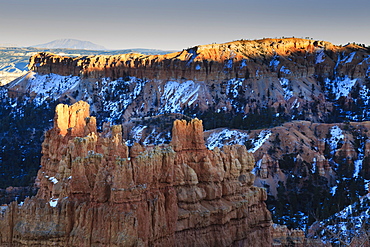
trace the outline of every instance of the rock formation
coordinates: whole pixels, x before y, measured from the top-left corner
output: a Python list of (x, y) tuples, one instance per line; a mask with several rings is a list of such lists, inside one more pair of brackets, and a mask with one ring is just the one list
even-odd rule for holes
[[(62, 75), (68, 75), (83, 76), (89, 78), (101, 78), (105, 77), (114, 78), (129, 76), (152, 79), (179, 79), (184, 78), (202, 81), (211, 80), (220, 80), (234, 78), (249, 78), (260, 79), (274, 76), (279, 77), (284, 71), (270, 68), (264, 61), (276, 59), (280, 69), (281, 65), (292, 70), (288, 77), (310, 77), (316, 74), (320, 74), (327, 77), (333, 76), (333, 69), (336, 65), (336, 60), (344, 53), (350, 53), (354, 51), (358, 51), (357, 55), (353, 57), (353, 63), (359, 62), (366, 57), (366, 49), (356, 45), (352, 45), (344, 47), (336, 46), (328, 42), (294, 38), (281, 39), (243, 40), (220, 44), (203, 45), (164, 55), (125, 54), (112, 56), (85, 56), (73, 58), (46, 53), (40, 53), (30, 58), (29, 69), (43, 74), (54, 73)], [(340, 64), (336, 69), (339, 74), (350, 74), (354, 77), (362, 77), (366, 75), (367, 63), (355, 67), (351, 66), (351, 61), (346, 61), (350, 63)], [(320, 52), (324, 52), (320, 55), (320, 61), (315, 60)]]
[[(355, 45), (336, 46), (328, 42), (304, 39), (288, 38), (284, 39), (243, 40), (226, 43), (198, 46), (166, 55), (150, 56), (138, 54), (128, 54), (113, 56), (83, 56), (74, 58), (46, 53), (37, 54), (30, 59), (30, 74), (10, 84), (6, 88), (10, 97), (23, 97), (38, 104), (56, 100), (71, 103), (81, 100), (88, 101), (99, 122), (122, 123), (122, 135), (114, 142), (123, 147), (114, 147), (109, 141), (113, 133), (121, 133), (118, 127), (103, 126), (103, 133), (96, 135), (95, 119), (91, 118), (85, 123), (81, 112), (82, 121), (76, 121), (55, 123), (62, 136), (70, 136), (57, 142), (62, 151), (70, 155), (46, 154), (43, 163), (48, 162), (71, 164), (72, 160), (77, 164), (58, 171), (57, 166), (49, 168), (55, 172), (64, 173), (67, 178), (74, 172), (81, 174), (88, 170), (86, 178), (77, 174), (78, 181), (71, 180), (70, 185), (62, 187), (59, 179), (57, 185), (45, 185), (39, 174), (40, 195), (47, 199), (63, 196), (77, 200), (91, 200), (97, 203), (120, 202), (111, 188), (114, 181), (111, 170), (100, 170), (99, 161), (89, 162), (82, 158), (75, 161), (74, 157), (88, 157), (102, 154), (110, 165), (117, 161), (106, 153), (120, 152), (119, 157), (130, 157), (129, 165), (142, 153), (157, 149), (136, 144), (129, 148), (119, 142), (120, 138), (127, 139), (130, 147), (135, 141), (142, 144), (161, 144), (170, 142), (170, 131), (169, 116), (187, 119), (197, 117), (203, 120), (208, 132), (224, 132), (217, 128), (242, 129), (243, 141), (237, 143), (254, 146), (254, 155), (260, 170), (256, 169), (255, 185), (266, 187), (270, 195), (276, 195), (281, 207), (278, 211), (286, 217), (299, 221), (293, 214), (309, 216), (308, 225), (314, 221), (311, 211), (314, 206), (317, 213), (330, 214), (329, 210), (321, 210), (321, 206), (329, 209), (338, 204), (334, 199), (343, 196), (349, 185), (339, 186), (338, 181), (348, 181), (341, 178), (361, 177), (370, 180), (370, 168), (369, 115), (370, 90), (369, 86), (370, 60), (369, 48)], [(194, 180), (192, 169), (197, 175), (197, 189), (193, 188), (199, 198), (203, 198), (203, 191), (219, 196), (220, 190), (209, 190), (221, 185), (211, 179), (229, 180), (218, 168), (213, 165), (214, 156), (199, 156), (207, 153), (202, 138), (195, 130), (202, 128), (198, 121), (188, 126), (182, 123), (175, 128), (171, 146), (178, 159), (183, 159), (192, 170), (185, 167), (175, 170), (187, 174), (187, 183)], [(95, 182), (86, 183), (99, 174), (100, 181), (95, 187)], [(108, 192), (99, 198), (94, 196), (95, 190)], [(77, 148), (84, 150), (84, 156), (74, 153)], [(184, 153), (191, 153), (194, 160), (190, 162)], [(209, 166), (209, 174), (198, 173)], [(260, 136), (262, 127), (269, 134)], [(16, 109), (14, 114), (22, 114), (22, 110)], [(218, 139), (228, 138), (227, 133)], [(91, 146), (85, 147), (76, 140)], [(271, 210), (278, 207), (272, 203)], [(50, 144), (50, 149), (59, 149)], [(290, 198), (299, 198), (291, 203)], [(72, 138), (78, 138), (70, 145)], [(213, 153), (221, 152), (216, 148)], [(228, 191), (224, 185), (222, 191)], [(294, 228), (299, 225), (287, 225)], [(25, 146), (17, 145), (24, 150)]]
[(0, 245), (5, 246), (188, 246), (269, 246), (272, 242), (270, 231), (271, 221), (270, 214), (265, 205), (266, 193), (264, 189), (253, 186), (254, 176), (250, 173), (254, 165), (254, 157), (246, 151), (245, 146), (236, 145), (210, 151), (204, 146), (202, 122), (196, 119), (190, 122), (176, 121), (173, 128), (173, 142), (169, 145), (147, 147), (136, 144), (129, 149), (122, 138), (121, 126), (104, 125), (102, 133), (96, 132), (95, 118), (89, 116), (89, 105), (84, 102), (79, 102), (71, 106), (59, 105), (56, 109), (54, 128), (46, 132), (45, 140), (42, 147), (42, 159), (36, 182), (39, 187), (38, 194), (18, 205), (14, 202), (2, 210), (0, 216)]

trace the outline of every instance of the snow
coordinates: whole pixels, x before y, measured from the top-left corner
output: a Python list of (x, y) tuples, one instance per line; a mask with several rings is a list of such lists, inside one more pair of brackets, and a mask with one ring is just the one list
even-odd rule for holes
[(338, 143), (339, 141), (344, 139), (344, 135), (342, 130), (337, 126), (333, 126), (330, 130), (330, 134), (331, 136), (327, 141), (332, 151), (333, 154), (336, 149), (337, 149)]
[(264, 143), (264, 142), (268, 140), (271, 135), (272, 134), (270, 130), (262, 130), (259, 134), (257, 138), (252, 141), (252, 144), (254, 147), (248, 150), (249, 152), (253, 153), (257, 151)]
[(244, 60), (241, 60), (240, 68), (243, 68), (247, 66), (247, 64), (246, 59), (242, 59)]
[(242, 85), (244, 81), (244, 79), (243, 79), (233, 78), (235, 79), (230, 79), (227, 83), (226, 91), (226, 95), (229, 95), (231, 93), (233, 98), (236, 98), (238, 96), (239, 92), (238, 89), (243, 86)]
[(67, 91), (72, 89), (76, 87), (80, 82), (80, 77), (76, 76), (63, 76), (51, 73), (52, 74), (41, 75), (34, 72), (30, 72), (29, 81), (27, 90), (30, 92), (33, 92), (37, 94), (37, 102), (41, 103), (49, 97), (54, 99), (58, 99), (63, 94)]
[(332, 195), (333, 197), (335, 194), (336, 190), (338, 186), (333, 186), (332, 188), (331, 186), (330, 192)]
[(353, 59), (355, 54), (357, 53), (355, 52), (350, 53), (345, 59), (343, 59), (344, 64), (345, 63), (351, 63)]
[(280, 73), (281, 72), (287, 75), (291, 74), (291, 71), (287, 68), (284, 66), (283, 65), (280, 69)]
[(59, 183), (58, 182), (58, 180), (54, 177), (49, 177), (48, 180), (55, 184)]
[(195, 69), (198, 70), (202, 69), (200, 68), (202, 67), (198, 64), (197, 64)]
[(234, 60), (230, 59), (226, 61), (228, 62), (225, 63), (225, 68), (230, 69), (232, 69), (233, 63), (233, 61)]
[[(104, 103), (103, 107), (103, 111), (109, 112), (109, 117), (104, 120), (107, 122), (114, 122), (114, 120), (119, 119), (127, 108), (128, 108), (135, 99), (139, 96), (147, 81), (143, 79), (141, 79), (134, 77), (130, 77), (125, 79), (121, 78), (112, 81), (108, 78), (103, 78), (101, 82), (100, 91), (97, 95), (102, 98)], [(97, 87), (99, 88), (99, 84), (97, 83)], [(109, 96), (110, 100), (106, 100)]]
[(316, 158), (313, 158), (312, 166), (311, 171), (313, 175), (316, 171), (316, 166), (317, 166), (316, 162)]
[(299, 108), (300, 104), (300, 102), (298, 102), (298, 98), (297, 100), (296, 98), (292, 104), (290, 109), (297, 108)]
[(216, 147), (220, 148), (224, 145), (232, 145), (236, 144), (243, 145), (248, 140), (249, 136), (244, 132), (243, 132), (236, 130), (223, 129), (223, 130), (218, 132), (214, 132), (208, 137), (206, 141), (206, 145), (208, 149), (212, 150)]
[(201, 85), (190, 80), (184, 82), (180, 83), (176, 81), (168, 81), (164, 86), (163, 93), (161, 97), (161, 104), (162, 106), (160, 110), (160, 114), (171, 112), (174, 113), (181, 111), (181, 106), (185, 104), (189, 106), (193, 104), (198, 98), (198, 91)]
[(169, 143), (171, 139), (171, 133), (167, 132), (158, 132), (156, 128), (153, 128), (151, 132), (145, 139), (143, 142), (144, 145), (161, 145), (159, 144)]
[(323, 228), (321, 234), (323, 240), (332, 242), (337, 241), (339, 237), (343, 243), (349, 244), (356, 235), (360, 235), (365, 234), (366, 226), (364, 229), (364, 224), (369, 221), (370, 206), (369, 208), (370, 200), (370, 194), (368, 194), (358, 199), (360, 200), (353, 204), (348, 206), (341, 211), (337, 213), (333, 216), (325, 220), (320, 222), (320, 224)]
[(55, 199), (51, 198), (49, 202), (49, 205), (52, 207), (56, 207), (56, 206), (58, 202), (58, 198)]
[(283, 89), (284, 93), (284, 98), (285, 100), (289, 100), (292, 96), (293, 98), (293, 91), (290, 87), (289, 85), (290, 81), (288, 79), (284, 78), (280, 78), (279, 81)]
[(323, 49), (319, 50), (316, 54), (316, 57), (315, 64), (317, 64), (321, 63), (325, 61), (325, 54)]
[(196, 49), (190, 49), (187, 51), (188, 53), (186, 56), (187, 60), (188, 58), (187, 66), (189, 66), (194, 60), (197, 56), (197, 54), (195, 50)]
[(140, 125), (133, 127), (130, 133), (132, 136), (133, 142), (139, 142), (141, 139), (143, 130), (147, 128), (147, 126)]
[(280, 61), (276, 59), (278, 59), (278, 56), (274, 56), (272, 60), (270, 61), (269, 66), (274, 68), (276, 70), (278, 66), (280, 63)]
[(263, 159), (261, 159), (257, 161), (252, 171), (250, 172), (254, 175), (257, 175), (258, 170), (261, 168), (262, 160)]
[(358, 160), (354, 161), (355, 170), (353, 176), (355, 178), (359, 177), (358, 176), (360, 171), (361, 171), (363, 160)]
[(0, 205), (0, 214), (5, 212), (8, 208), (8, 205)]
[(335, 95), (335, 100), (337, 100), (342, 96), (348, 96), (348, 95), (351, 91), (354, 85), (355, 85), (357, 81), (356, 77), (355, 79), (350, 79), (347, 75), (343, 77), (335, 77), (332, 81), (328, 78), (325, 79), (325, 86), (329, 93), (331, 93)]

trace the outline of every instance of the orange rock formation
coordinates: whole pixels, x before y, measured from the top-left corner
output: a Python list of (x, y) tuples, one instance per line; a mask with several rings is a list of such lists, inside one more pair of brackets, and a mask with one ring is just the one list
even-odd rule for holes
[[(358, 52), (351, 63), (339, 64), (336, 68), (338, 74), (345, 74), (357, 78), (366, 76), (367, 67), (366, 63), (356, 66), (352, 64), (357, 64), (368, 55), (365, 48), (353, 45), (344, 47), (336, 46), (328, 42), (294, 38), (279, 39), (243, 40), (220, 44), (201, 45), (178, 52), (164, 55), (125, 54), (112, 56), (86, 56), (74, 58), (47, 53), (40, 53), (30, 58), (29, 69), (42, 74), (54, 73), (62, 75), (69, 75), (82, 76), (88, 78), (100, 78), (104, 77), (115, 78), (130, 76), (142, 78), (167, 80), (184, 78), (201, 81), (230, 79), (231, 78), (246, 78), (259, 79), (275, 77), (279, 77), (281, 72), (275, 68), (272, 72), (268, 62), (279, 55), (280, 65), (290, 69), (292, 73), (287, 77), (292, 78), (301, 77), (308, 77), (319, 74), (326, 77), (332, 76), (333, 69), (336, 65), (336, 60), (342, 53), (348, 54), (354, 51)], [(331, 57), (325, 56), (325, 62), (316, 63), (316, 54), (322, 50)]]
[(271, 246), (272, 241), (270, 232), (271, 220), (270, 214), (265, 205), (266, 193), (263, 189), (253, 186), (254, 177), (250, 172), (254, 165), (254, 157), (246, 151), (245, 146), (226, 146), (221, 150), (209, 151), (204, 145), (202, 124), (200, 120), (184, 121), (175, 121), (173, 129), (173, 140), (171, 144), (159, 147), (146, 147), (136, 144), (129, 148), (122, 139), (121, 126), (104, 126), (102, 133), (96, 133), (95, 117), (89, 117), (89, 105), (83, 101), (69, 107), (64, 105), (57, 106), (54, 128), (47, 132), (42, 148), (43, 156), (37, 182), (40, 188), (36, 197), (26, 199), (23, 205), (11, 204), (0, 213), (0, 245), (6, 246), (190, 246)]

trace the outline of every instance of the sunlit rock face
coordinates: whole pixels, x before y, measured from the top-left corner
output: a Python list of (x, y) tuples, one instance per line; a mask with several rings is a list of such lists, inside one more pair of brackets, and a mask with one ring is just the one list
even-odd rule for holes
[(57, 105), (53, 128), (47, 132), (42, 148), (43, 157), (36, 181), (40, 189), (35, 197), (26, 199), (22, 204), (11, 203), (0, 212), (0, 241), (1, 245), (26, 246), (34, 245), (43, 246), (190, 246), (267, 246), (271, 246), (271, 236), (270, 231), (271, 221), (270, 214), (265, 205), (266, 194), (265, 190), (253, 186), (254, 176), (250, 173), (254, 165), (254, 159), (244, 146), (236, 145), (210, 151), (204, 145), (202, 122), (196, 119), (189, 122), (183, 121), (175, 121), (173, 129), (173, 141), (168, 145), (149, 147), (136, 144), (129, 148), (122, 138), (122, 130), (120, 125), (110, 126), (105, 124), (102, 133), (97, 133), (95, 118), (89, 116), (89, 105), (84, 102), (79, 102), (71, 106)]

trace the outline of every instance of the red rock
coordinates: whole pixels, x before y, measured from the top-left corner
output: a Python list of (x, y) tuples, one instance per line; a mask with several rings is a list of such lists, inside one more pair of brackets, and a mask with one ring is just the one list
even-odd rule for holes
[[(364, 48), (357, 46), (336, 46), (328, 42), (294, 38), (286, 38), (284, 39), (242, 40), (221, 44), (201, 45), (178, 52), (162, 55), (125, 54), (112, 56), (102, 55), (98, 56), (66, 57), (44, 52), (30, 57), (29, 69), (42, 74), (54, 73), (65, 76), (70, 75), (81, 76), (85, 78), (100, 78), (104, 77), (115, 78), (130, 76), (142, 78), (165, 80), (186, 78), (199, 81), (220, 80), (235, 78), (249, 78), (257, 80), (281, 75), (278, 70), (272, 71), (268, 66), (263, 64), (264, 59), (270, 59), (275, 56), (281, 56), (280, 66), (284, 66), (293, 72), (287, 77), (308, 77), (319, 74), (326, 77), (330, 77), (336, 64), (336, 57), (343, 53), (349, 54), (355, 50), (359, 52), (354, 58), (352, 63), (339, 64), (336, 69), (338, 74), (351, 75), (355, 78), (366, 76), (367, 64), (359, 64), (360, 60), (366, 52)], [(324, 62), (315, 63), (316, 52), (321, 50), (334, 55), (326, 58)], [(242, 65), (248, 60), (248, 67)], [(231, 60), (233, 66), (228, 66)]]
[(226, 146), (221, 150), (209, 151), (204, 145), (202, 122), (198, 120), (187, 121), (175, 121), (171, 145), (151, 148), (136, 144), (129, 149), (122, 140), (121, 127), (104, 125), (106, 130), (101, 133), (96, 132), (95, 118), (89, 116), (89, 106), (85, 103), (80, 102), (71, 106), (58, 105), (53, 128), (46, 133), (43, 149), (42, 166), (38, 174), (37, 183), (40, 188), (36, 197), (26, 200), (22, 206), (12, 203), (5, 213), (0, 214), (0, 245), (27, 246), (31, 245), (46, 246), (189, 246), (271, 246), (271, 217), (264, 202), (268, 198), (264, 189), (253, 186), (254, 177), (250, 172), (254, 165), (253, 156), (247, 152), (245, 146)]

